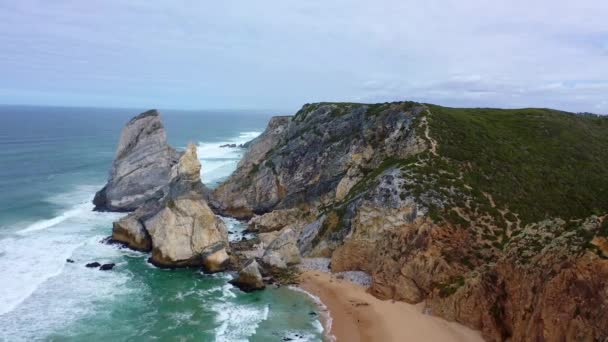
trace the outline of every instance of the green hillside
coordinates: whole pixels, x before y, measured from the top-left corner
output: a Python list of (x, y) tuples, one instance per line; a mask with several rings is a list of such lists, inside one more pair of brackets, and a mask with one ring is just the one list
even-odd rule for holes
[(451, 167), (463, 173), (463, 182), (475, 189), (492, 195), (497, 208), (507, 208), (517, 213), (523, 224), (541, 220), (547, 217), (559, 217), (566, 220), (580, 218), (608, 211), (608, 118), (591, 115), (580, 115), (546, 109), (460, 109), (428, 105), (430, 111), (429, 120), (431, 137), (439, 143), (438, 153)]

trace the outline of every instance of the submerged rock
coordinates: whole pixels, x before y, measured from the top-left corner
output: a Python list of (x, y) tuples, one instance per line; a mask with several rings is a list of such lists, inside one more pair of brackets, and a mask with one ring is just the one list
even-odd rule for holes
[(86, 267), (89, 268), (96, 268), (101, 266), (102, 265), (98, 262), (93, 262), (92, 263), (88, 263), (84, 266)]
[(104, 264), (99, 267), (99, 270), (105, 271), (108, 270), (112, 270), (114, 268), (115, 264), (116, 263), (107, 263), (109, 264)]
[(258, 263), (252, 258), (239, 272), (238, 277), (230, 281), (230, 283), (236, 286), (243, 291), (248, 292), (264, 289), (265, 285), (259, 267)]
[(179, 153), (168, 144), (165, 131), (158, 111), (150, 110), (131, 119), (123, 129), (107, 183), (95, 196), (94, 202), (96, 210), (120, 211), (133, 211), (150, 199), (159, 199), (163, 197), (163, 189), (171, 181), (171, 169), (178, 161)]

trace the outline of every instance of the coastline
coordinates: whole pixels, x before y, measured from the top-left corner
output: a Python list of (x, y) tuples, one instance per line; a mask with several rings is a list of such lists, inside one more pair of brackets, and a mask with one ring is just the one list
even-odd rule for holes
[(481, 333), (454, 322), (449, 322), (438, 317), (424, 314), (422, 305), (414, 305), (403, 302), (385, 301), (378, 299), (367, 293), (364, 287), (343, 279), (339, 279), (329, 273), (312, 270), (306, 270), (301, 274), (299, 287), (320, 301), (321, 316), (325, 328), (331, 330), (324, 332), (328, 341), (347, 341), (351, 342), (364, 341), (429, 341), (434, 342), (453, 341), (457, 342), (482, 341)]

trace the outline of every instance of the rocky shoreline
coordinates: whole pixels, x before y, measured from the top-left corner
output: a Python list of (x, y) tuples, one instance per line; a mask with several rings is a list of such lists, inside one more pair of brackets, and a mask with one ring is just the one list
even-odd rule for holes
[[(481, 171), (484, 154), (469, 155), (462, 162), (456, 146), (445, 146), (446, 137), (467, 138), (466, 131), (460, 131), (453, 113), (441, 107), (408, 102), (367, 105), (346, 103), (307, 104), (294, 116), (272, 117), (264, 133), (242, 147), (248, 149), (232, 175), (214, 190), (206, 189), (200, 178), (200, 164), (192, 144), (181, 154), (168, 145), (158, 111), (142, 112), (124, 128), (107, 185), (95, 196), (96, 209), (132, 212), (114, 224), (112, 239), (137, 250), (151, 253), (150, 262), (160, 267), (199, 267), (208, 272), (231, 271), (237, 274), (232, 283), (245, 291), (262, 290), (267, 284), (298, 284), (301, 272), (330, 271), (340, 279), (360, 284), (377, 298), (425, 304), (425, 311), (481, 331), (487, 341), (594, 339), (608, 338), (607, 300), (600, 294), (608, 292), (608, 216), (590, 202), (584, 216), (564, 220), (557, 216), (534, 220), (534, 213), (525, 216), (510, 209), (515, 204), (498, 201), (480, 179), (490, 177)], [(250, 237), (230, 242), (225, 225), (217, 215), (246, 220)], [(562, 113), (548, 113), (545, 120), (561, 119)], [(466, 182), (479, 182), (479, 189)]]

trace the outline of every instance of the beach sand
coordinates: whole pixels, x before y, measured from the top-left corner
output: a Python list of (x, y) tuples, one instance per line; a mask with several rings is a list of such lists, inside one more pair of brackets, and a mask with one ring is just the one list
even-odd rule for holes
[(316, 271), (304, 271), (300, 279), (300, 288), (318, 297), (328, 309), (331, 317), (331, 333), (338, 342), (379, 341), (397, 341), (401, 342), (414, 341), (438, 342), (455, 341), (483, 341), (480, 333), (457, 323), (446, 321), (440, 318), (422, 313), (422, 305), (413, 305), (402, 302), (384, 301), (376, 298), (366, 292), (365, 288), (346, 280), (339, 279), (328, 273)]

